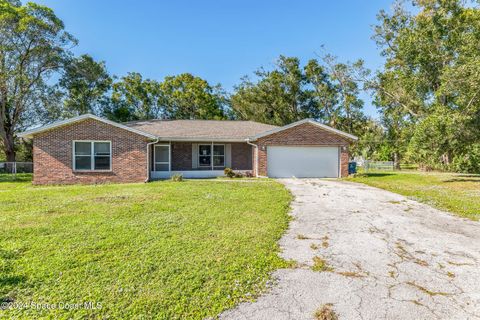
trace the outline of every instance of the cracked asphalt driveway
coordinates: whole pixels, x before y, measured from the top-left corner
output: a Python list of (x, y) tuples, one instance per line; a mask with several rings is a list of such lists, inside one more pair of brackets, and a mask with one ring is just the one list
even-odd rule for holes
[[(283, 258), (297, 261), (297, 268), (277, 270), (273, 275), (275, 282), (267, 292), (252, 303), (244, 303), (221, 314), (220, 319), (313, 319), (315, 310), (330, 302), (340, 319), (480, 319), (480, 223), (457, 217), (393, 193), (360, 184), (333, 180), (308, 179), (304, 180), (287, 179), (282, 181), (295, 195), (291, 213), (294, 218), (288, 231), (280, 241)], [(311, 270), (315, 256), (325, 260), (332, 270), (320, 272)]]

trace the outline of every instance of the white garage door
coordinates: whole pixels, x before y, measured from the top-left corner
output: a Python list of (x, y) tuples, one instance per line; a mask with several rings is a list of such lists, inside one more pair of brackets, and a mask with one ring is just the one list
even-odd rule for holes
[(274, 146), (267, 146), (267, 173), (269, 177), (281, 178), (292, 177), (302, 178), (315, 177), (323, 178), (324, 177), (338, 177), (339, 167), (339, 147), (308, 147)]

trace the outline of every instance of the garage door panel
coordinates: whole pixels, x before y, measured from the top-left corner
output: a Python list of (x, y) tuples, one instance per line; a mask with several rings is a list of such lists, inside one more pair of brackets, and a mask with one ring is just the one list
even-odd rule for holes
[(338, 147), (303, 147), (281, 146), (269, 146), (267, 149), (267, 173), (269, 177), (285, 178), (290, 177), (304, 178), (311, 177), (319, 177), (317, 178), (327, 177), (331, 178), (338, 177), (339, 167), (339, 151)]

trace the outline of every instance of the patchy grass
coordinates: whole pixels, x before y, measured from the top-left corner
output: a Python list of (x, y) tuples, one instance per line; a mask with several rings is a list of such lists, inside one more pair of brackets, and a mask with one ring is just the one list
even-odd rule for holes
[(89, 186), (33, 186), (28, 181), (0, 182), (0, 302), (57, 304), (94, 302), (101, 304), (101, 309), (62, 309), (48, 310), (20, 309), (0, 310), (0, 318), (62, 318), (90, 318), (115, 319), (120, 318), (197, 319), (212, 317), (242, 301), (252, 299), (263, 290), (272, 270), (290, 265), (277, 256), (279, 250), (277, 242), (288, 226), (289, 217), (287, 213), (291, 196), (282, 185), (273, 181), (254, 183), (187, 180), (181, 183), (167, 181), (144, 184), (116, 184)]
[(319, 246), (317, 244), (313, 243), (310, 245), (310, 248), (313, 250), (318, 250), (319, 248)]
[(313, 263), (312, 270), (315, 271), (319, 272), (323, 272), (327, 271), (330, 272), (334, 270), (333, 267), (329, 266), (327, 262), (322, 258), (318, 256), (314, 256), (316, 257), (313, 257)]
[(334, 312), (332, 304), (326, 304), (317, 309), (314, 315), (315, 319), (318, 320), (338, 320), (338, 317), (336, 313)]
[(362, 183), (394, 192), (407, 196), (436, 207), (440, 209), (449, 211), (460, 216), (475, 220), (480, 220), (480, 175), (466, 174), (440, 173), (404, 172), (383, 172), (381, 173), (370, 173), (360, 174), (352, 178), (347, 178), (348, 180)]
[(329, 247), (329, 243), (328, 242), (329, 238), (327, 235), (323, 237), (322, 240), (322, 244), (323, 248), (327, 248)]
[(366, 277), (365, 276), (357, 272), (343, 271), (345, 272), (337, 272), (337, 274), (347, 277), (360, 278)]
[(298, 234), (297, 237), (297, 239), (301, 240), (310, 239), (308, 237), (302, 234)]
[(437, 292), (429, 290), (424, 287), (419, 285), (414, 282), (408, 281), (406, 284), (416, 288), (426, 294), (430, 296), (436, 296), (438, 295), (443, 296), (447, 296), (451, 295), (449, 293), (441, 292)]

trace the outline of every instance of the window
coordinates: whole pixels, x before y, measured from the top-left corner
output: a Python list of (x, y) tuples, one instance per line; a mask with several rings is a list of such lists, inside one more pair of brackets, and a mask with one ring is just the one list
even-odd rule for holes
[(73, 168), (77, 171), (90, 171), (94, 170), (101, 171), (106, 171), (111, 170), (111, 141), (74, 141), (74, 148), (73, 152), (74, 156)]
[(214, 145), (213, 148), (213, 166), (216, 167), (221, 167), (225, 166), (225, 146), (223, 145)]
[(212, 151), (212, 144), (208, 145), (199, 145), (199, 167), (212, 167), (212, 162), (214, 167), (225, 167), (225, 145), (213, 145), (213, 154)]
[(169, 145), (155, 145), (154, 154), (154, 171), (169, 171), (170, 169), (170, 149)]
[(211, 145), (199, 145), (199, 166), (204, 167), (210, 167), (211, 165)]

